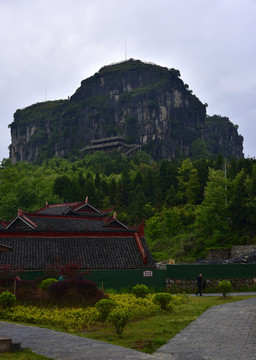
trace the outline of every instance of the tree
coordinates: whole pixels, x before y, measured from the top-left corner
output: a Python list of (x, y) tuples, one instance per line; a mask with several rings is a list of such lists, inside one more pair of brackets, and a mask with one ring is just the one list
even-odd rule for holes
[(125, 171), (122, 172), (121, 178), (117, 185), (117, 191), (116, 198), (118, 206), (122, 209), (126, 208), (128, 205), (129, 196), (130, 186), (130, 181), (129, 172), (125, 170)]
[(198, 139), (195, 140), (192, 145), (191, 154), (193, 160), (206, 159), (208, 159), (210, 156), (210, 154), (204, 141), (203, 140), (198, 138)]
[(136, 225), (140, 223), (144, 220), (145, 197), (143, 192), (142, 187), (139, 183), (134, 190), (136, 191), (131, 192), (130, 202), (129, 207), (129, 211), (130, 223), (134, 225)]
[(229, 208), (230, 214), (234, 228), (239, 229), (243, 227), (248, 221), (248, 206), (249, 202), (248, 193), (248, 187), (250, 180), (243, 169), (239, 172), (235, 178), (232, 183), (232, 188), (230, 194)]
[(58, 176), (55, 180), (53, 187), (53, 192), (65, 201), (66, 199), (67, 201), (67, 194), (69, 197), (69, 194), (67, 192), (70, 186), (70, 180), (68, 176), (64, 175), (60, 176)]
[(145, 232), (148, 244), (151, 245), (159, 238), (161, 238), (163, 235), (163, 220), (162, 216), (156, 215), (146, 221)]
[(187, 160), (184, 160), (181, 166), (178, 170), (178, 195), (182, 203), (183, 204), (187, 203), (194, 204), (196, 203), (197, 197), (199, 193), (200, 187), (197, 171), (193, 166), (190, 160), (186, 159)]
[(228, 217), (227, 198), (227, 193), (228, 179), (226, 179), (223, 171), (210, 169), (209, 174), (209, 179), (206, 186), (204, 194), (204, 199), (201, 205), (198, 206), (196, 218), (196, 227), (198, 232), (199, 238), (198, 244), (203, 248), (199, 250), (204, 250), (205, 247), (214, 246), (223, 246), (228, 241), (231, 230), (230, 221)]
[(248, 198), (246, 200), (245, 206), (247, 210), (247, 219), (249, 223), (255, 226), (256, 222), (256, 164), (254, 164), (252, 170), (252, 175), (246, 177), (245, 182), (246, 193), (248, 194)]
[(152, 168), (148, 168), (144, 176), (143, 183), (143, 191), (146, 197), (148, 202), (153, 202), (155, 189), (156, 179), (156, 173)]

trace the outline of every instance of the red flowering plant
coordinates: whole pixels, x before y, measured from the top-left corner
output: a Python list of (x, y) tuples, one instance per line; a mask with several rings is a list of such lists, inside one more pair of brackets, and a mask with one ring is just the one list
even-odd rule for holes
[(98, 288), (97, 284), (90, 280), (84, 278), (90, 271), (83, 271), (80, 261), (76, 262), (72, 262), (65, 264), (59, 259), (54, 263), (56, 264), (50, 266), (47, 270), (47, 274), (52, 277), (54, 277), (60, 281), (54, 282), (47, 288), (49, 302), (59, 305), (69, 306), (72, 305), (93, 305), (99, 300), (103, 298), (103, 294)]

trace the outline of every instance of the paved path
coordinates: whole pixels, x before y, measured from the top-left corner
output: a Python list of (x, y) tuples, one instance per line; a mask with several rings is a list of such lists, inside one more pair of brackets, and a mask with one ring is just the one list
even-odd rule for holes
[(151, 360), (256, 360), (256, 297), (245, 300), (213, 307), (208, 310), (172, 339), (168, 343), (157, 350), (153, 355), (149, 355), (129, 349), (68, 334), (47, 329), (4, 322), (0, 322), (0, 336), (10, 337), (15, 342), (21, 342), (23, 347), (28, 347), (35, 352), (59, 360), (121, 360), (125, 359), (134, 360), (142, 360), (146, 359)]

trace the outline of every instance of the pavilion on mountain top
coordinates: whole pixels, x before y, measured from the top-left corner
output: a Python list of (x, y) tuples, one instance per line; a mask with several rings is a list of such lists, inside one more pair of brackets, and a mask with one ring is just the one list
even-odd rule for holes
[(50, 205), (46, 203), (45, 207), (33, 212), (25, 212), (19, 209), (18, 214), (11, 222), (0, 221), (0, 243), (3, 249), (12, 251), (0, 251), (0, 266), (9, 265), (13, 268), (21, 268), (25, 270), (43, 270), (54, 267), (57, 262), (63, 264), (78, 263), (82, 269), (102, 270), (107, 269), (150, 269), (155, 268), (155, 262), (146, 243), (143, 224), (137, 228), (127, 226), (117, 219), (116, 213), (112, 214), (112, 209), (100, 211), (88, 203), (88, 198), (84, 201)]

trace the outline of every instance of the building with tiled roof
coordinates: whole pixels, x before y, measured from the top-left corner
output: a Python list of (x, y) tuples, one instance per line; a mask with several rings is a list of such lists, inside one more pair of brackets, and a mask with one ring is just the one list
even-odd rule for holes
[(155, 263), (150, 252), (145, 239), (143, 226), (132, 228), (127, 226), (117, 219), (116, 214), (110, 216), (112, 209), (100, 211), (88, 203), (88, 198), (83, 202), (76, 202), (50, 205), (46, 203), (45, 207), (34, 212), (25, 212), (19, 209), (17, 217), (8, 223), (0, 222), (0, 244), (13, 250), (0, 253), (0, 266), (10, 265), (14, 268), (22, 268), (26, 270), (44, 270), (52, 267), (58, 262), (64, 265), (70, 263), (79, 263), (82, 269), (140, 269), (155, 268)]

